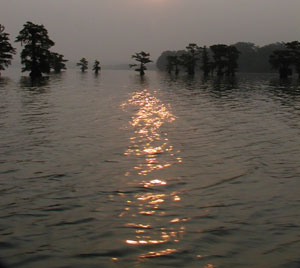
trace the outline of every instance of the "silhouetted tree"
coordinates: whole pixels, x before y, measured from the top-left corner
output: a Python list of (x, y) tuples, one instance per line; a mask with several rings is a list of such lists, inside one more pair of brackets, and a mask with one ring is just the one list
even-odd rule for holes
[(174, 68), (172, 61), (172, 57), (174, 56), (167, 56), (167, 58), (166, 71), (170, 74), (171, 74)]
[(258, 52), (258, 48), (254, 43), (246, 42), (238, 42), (231, 46), (235, 46), (240, 53), (237, 63), (239, 67), (239, 71), (242, 72), (256, 72), (258, 71), (257, 60), (258, 55), (257, 50)]
[(239, 57), (240, 52), (239, 52), (237, 48), (233, 46), (228, 46), (227, 48), (226, 59), (227, 57), (226, 64), (226, 75), (229, 76), (234, 76), (236, 71), (237, 71), (238, 67), (238, 65), (237, 61)]
[(167, 56), (167, 64), (166, 68), (169, 73), (170, 73), (174, 70), (176, 75), (178, 75), (180, 70), (179, 67), (181, 65), (181, 61), (179, 56), (177, 55), (169, 55), (171, 56)]
[(21, 64), (25, 65), (22, 69), (23, 72), (30, 71), (30, 78), (37, 78), (42, 77), (42, 73), (50, 73), (50, 63), (51, 55), (49, 50), (55, 43), (48, 37), (48, 32), (43, 25), (38, 25), (31, 22), (27, 22), (23, 27), (16, 39), (16, 42), (20, 42), (23, 47), (24, 44), (24, 48), (21, 53)]
[(64, 56), (60, 54), (53, 52), (51, 52), (50, 58), (51, 56), (50, 62), (50, 66), (54, 71), (55, 73), (59, 73), (62, 71), (60, 70), (65, 70), (66, 68), (65, 62), (69, 61), (65, 59), (64, 60)]
[(291, 67), (294, 61), (293, 57), (293, 53), (289, 50), (285, 49), (286, 50), (275, 50), (270, 56), (269, 61), (272, 66), (273, 67), (271, 68), (278, 69), (280, 77), (280, 78), (284, 79), (288, 78), (288, 76), (292, 75), (292, 69)]
[[(178, 51), (166, 51), (162, 52), (162, 53), (158, 58), (156, 62), (156, 67), (161, 71), (165, 71), (168, 64), (167, 56), (176, 56), (180, 57), (181, 55), (185, 53), (185, 51), (184, 50), (180, 50)], [(178, 68), (180, 71), (179, 65)], [(179, 61), (179, 58), (178, 59)]]
[(88, 61), (84, 58), (82, 58), (77, 64), (77, 66), (80, 66), (81, 72), (85, 72), (88, 68)]
[(297, 73), (298, 73), (299, 78), (300, 80), (300, 42), (298, 41), (294, 41), (286, 43), (285, 44), (286, 48), (290, 50), (293, 56), (293, 64)]
[(182, 66), (186, 69), (186, 71), (189, 75), (193, 75), (195, 74), (195, 70), (198, 60), (199, 62), (200, 48), (197, 44), (193, 43), (190, 43), (186, 48), (186, 49), (185, 53), (181, 55), (181, 62)]
[(217, 75), (222, 77), (225, 73), (227, 76), (234, 76), (238, 66), (237, 61), (239, 56), (239, 52), (236, 47), (223, 44), (218, 44), (210, 47), (211, 50), (213, 54), (214, 64), (214, 65), (217, 70)]
[(203, 71), (204, 75), (204, 76), (208, 76), (212, 69), (212, 62), (210, 62), (210, 59), (207, 47), (205, 45), (202, 49), (201, 64), (202, 64), (200, 68)]
[(213, 55), (214, 63), (215, 67), (217, 70), (217, 74), (218, 76), (222, 76), (224, 73), (225, 72), (224, 69), (226, 65), (226, 61), (227, 47), (229, 46), (222, 44), (216, 44), (218, 45), (214, 45), (210, 46), (210, 50), (212, 51)]
[(101, 69), (100, 62), (97, 60), (95, 60), (93, 68), (93, 71), (96, 73), (94, 74), (98, 74)]
[(271, 72), (272, 70), (271, 65), (270, 67), (269, 60), (270, 56), (274, 51), (279, 50), (285, 49), (285, 47), (284, 43), (281, 43), (277, 42), (279, 43), (274, 43), (270, 44), (260, 47), (257, 48), (257, 52), (256, 63), (255, 62), (256, 68), (256, 72), (263, 72), (263, 73), (267, 72)]
[(1, 75), (1, 70), (5, 70), (5, 68), (9, 66), (13, 57), (13, 56), (16, 52), (15, 48), (12, 47), (10, 43), (9, 36), (9, 34), (4, 32), (5, 28), (5, 27), (0, 24), (0, 77)]
[(150, 60), (150, 54), (143, 51), (139, 52), (141, 53), (136, 53), (131, 57), (134, 59), (138, 62), (139, 62), (139, 66), (138, 64), (129, 64), (130, 68), (135, 67), (139, 67), (134, 70), (140, 73), (140, 76), (144, 76), (145, 72), (145, 70), (147, 70), (146, 64), (152, 62), (152, 60)]

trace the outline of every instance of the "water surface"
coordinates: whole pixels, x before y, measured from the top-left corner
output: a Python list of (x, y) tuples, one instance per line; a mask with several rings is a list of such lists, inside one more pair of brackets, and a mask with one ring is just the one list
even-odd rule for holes
[(150, 71), (143, 80), (129, 71), (103, 71), (100, 76), (69, 70), (61, 75), (52, 75), (48, 80), (35, 86), (11, 70), (0, 81), (0, 238), (0, 255), (10, 267), (207, 267), (299, 267), (300, 179), (300, 84), (295, 80), (280, 82), (272, 75), (240, 75), (234, 79), (177, 78)]

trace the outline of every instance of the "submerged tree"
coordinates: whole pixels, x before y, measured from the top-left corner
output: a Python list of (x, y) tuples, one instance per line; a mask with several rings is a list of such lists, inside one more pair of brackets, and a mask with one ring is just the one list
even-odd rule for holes
[(171, 56), (167, 56), (167, 63), (166, 68), (168, 72), (169, 73), (171, 74), (174, 69), (176, 75), (178, 75), (180, 70), (179, 67), (181, 65), (181, 61), (178, 55), (169, 55)]
[(285, 45), (291, 52), (293, 56), (293, 64), (297, 73), (298, 73), (299, 78), (300, 80), (300, 42), (298, 41), (294, 41), (286, 43), (285, 44)]
[[(5, 27), (0, 24), (0, 71), (2, 70), (3, 70), (11, 64), (11, 59), (12, 61), (13, 56), (16, 52), (15, 48), (12, 47), (10, 43), (9, 36), (9, 34), (4, 32), (5, 28)], [(0, 76), (1, 76), (1, 72), (0, 72)]]
[(238, 67), (238, 63), (237, 63), (239, 56), (240, 53), (236, 47), (232, 46), (228, 46), (227, 48), (226, 59), (226, 70), (225, 72), (227, 76), (234, 76), (236, 71), (237, 71)]
[(80, 66), (81, 72), (85, 72), (88, 68), (88, 61), (84, 58), (82, 58), (77, 64), (77, 66)]
[(208, 76), (209, 74), (212, 70), (212, 63), (210, 61), (209, 54), (206, 46), (205, 45), (202, 49), (202, 51), (201, 64), (202, 64), (200, 68), (203, 71), (204, 75), (204, 76)]
[(97, 60), (95, 60), (93, 67), (93, 69), (92, 70), (96, 73), (94, 74), (98, 74), (101, 69), (100, 62)]
[(226, 65), (226, 61), (227, 45), (221, 44), (216, 44), (218, 45), (214, 45), (210, 46), (210, 50), (212, 51), (213, 55), (214, 63), (215, 67), (217, 70), (217, 75), (220, 76), (224, 75), (224, 69)]
[(289, 50), (276, 50), (270, 55), (269, 62), (274, 69), (278, 69), (280, 77), (280, 78), (284, 79), (288, 78), (288, 76), (292, 75), (292, 65), (294, 60), (293, 57), (293, 53)]
[(284, 44), (285, 48), (275, 50), (270, 56), (269, 58), (269, 62), (271, 65), (273, 69), (278, 69), (280, 77), (281, 78), (285, 79), (289, 76), (293, 74), (293, 70), (295, 70), (298, 74), (300, 79), (300, 42), (298, 41), (292, 41), (294, 42), (289, 42)]
[(215, 45), (209, 46), (213, 54), (214, 63), (213, 64), (214, 66), (217, 70), (217, 75), (222, 77), (225, 73), (227, 76), (234, 76), (238, 66), (237, 62), (240, 54), (236, 47), (223, 44), (219, 44)]
[(64, 56), (60, 54), (53, 52), (51, 52), (50, 59), (50, 66), (54, 71), (56, 73), (60, 73), (61, 71), (66, 69), (65, 61), (66, 62), (69, 60), (64, 59)]
[(232, 46), (236, 47), (240, 53), (238, 61), (239, 71), (242, 72), (256, 72), (259, 70), (256, 68), (260, 67), (258, 63), (257, 64), (258, 58), (258, 49), (260, 48), (253, 43), (247, 42), (238, 42), (232, 45)]
[(195, 70), (198, 60), (199, 62), (200, 48), (197, 44), (193, 43), (190, 43), (186, 48), (186, 49), (185, 53), (181, 55), (181, 62), (182, 66), (186, 69), (186, 71), (189, 75), (193, 75), (195, 74)]
[(16, 42), (20, 42), (23, 47), (24, 44), (24, 48), (21, 53), (21, 62), (24, 66), (22, 70), (23, 72), (28, 71), (30, 72), (30, 77), (34, 79), (42, 77), (42, 73), (50, 73), (50, 65), (51, 53), (49, 50), (55, 43), (48, 37), (48, 32), (43, 25), (38, 25), (31, 22), (27, 22), (23, 27), (16, 39)]
[(144, 76), (145, 72), (145, 70), (147, 70), (146, 64), (152, 62), (152, 60), (150, 60), (150, 53), (147, 53), (143, 51), (139, 52), (141, 53), (134, 53), (136, 54), (132, 55), (132, 58), (136, 60), (139, 64), (129, 64), (130, 68), (134, 67), (138, 67), (134, 70), (140, 73), (140, 76)]

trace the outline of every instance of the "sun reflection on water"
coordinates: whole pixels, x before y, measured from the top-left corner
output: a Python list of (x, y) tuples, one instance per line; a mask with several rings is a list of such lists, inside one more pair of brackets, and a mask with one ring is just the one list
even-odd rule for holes
[[(163, 131), (163, 125), (173, 123), (176, 118), (169, 110), (166, 105), (159, 100), (156, 96), (156, 91), (152, 94), (146, 89), (142, 91), (134, 93), (130, 99), (122, 105), (124, 110), (133, 109), (134, 115), (129, 122), (129, 128), (133, 130), (133, 135), (129, 140), (129, 145), (124, 155), (130, 159), (135, 163), (132, 168), (124, 174), (130, 185), (135, 184), (148, 191), (138, 191), (131, 195), (126, 196), (126, 205), (123, 212), (119, 216), (124, 218), (126, 228), (133, 229), (125, 243), (130, 246), (143, 246), (147, 245), (153, 247), (151, 251), (138, 255), (141, 259), (158, 257), (176, 253), (178, 243), (185, 232), (184, 222), (189, 218), (172, 218), (169, 214), (173, 213), (170, 208), (176, 206), (177, 203), (181, 201), (180, 193), (168, 190), (168, 182), (167, 178), (163, 178), (166, 169), (171, 168), (176, 164), (182, 162), (179, 151), (175, 151), (169, 140), (167, 131)], [(167, 248), (162, 249), (161, 246), (166, 244)]]

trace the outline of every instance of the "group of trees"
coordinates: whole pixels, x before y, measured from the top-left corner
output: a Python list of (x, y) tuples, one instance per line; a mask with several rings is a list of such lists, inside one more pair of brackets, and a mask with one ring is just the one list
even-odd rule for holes
[[(28, 71), (30, 72), (30, 78), (41, 78), (43, 73), (48, 73), (52, 70), (57, 73), (66, 68), (65, 62), (67, 61), (64, 56), (58, 53), (50, 51), (50, 48), (56, 44), (48, 37), (48, 32), (43, 25), (33, 24), (32, 22), (28, 22), (23, 25), (23, 29), (19, 33), (15, 41), (21, 43), (21, 46), (24, 47), (21, 53), (21, 62), (24, 66), (22, 69), (23, 72)], [(9, 35), (3, 31), (5, 30), (4, 26), (0, 25), (0, 70), (4, 70), (10, 63), (11, 65), (11, 60), (16, 51), (16, 49), (12, 47), (9, 41)]]
[(300, 42), (296, 41), (291, 42), (285, 43), (285, 47), (283, 49), (275, 50), (270, 56), (270, 57), (269, 61), (272, 66), (274, 69), (278, 69), (280, 77), (282, 78), (286, 78), (291, 75), (293, 74), (293, 70), (295, 70), (299, 77), (300, 79)]
[[(79, 66), (81, 70), (81, 72), (85, 72), (88, 68), (88, 60), (87, 62), (86, 58), (82, 58), (77, 64), (77, 66)], [(102, 70), (101, 69), (100, 62), (97, 60), (95, 60), (93, 67), (93, 69), (92, 69), (96, 75), (100, 73), (98, 72)]]
[[(47, 29), (42, 25), (35, 24), (31, 22), (26, 22), (16, 38), (15, 42), (19, 42), (23, 48), (21, 55), (21, 62), (24, 67), (22, 68), (22, 72), (29, 71), (29, 74), (32, 79), (41, 78), (44, 73), (48, 74), (53, 70), (56, 74), (67, 68), (65, 64), (67, 61), (62, 54), (50, 51), (50, 49), (56, 44), (49, 38)], [(14, 54), (16, 53), (16, 49), (10, 45), (9, 34), (5, 32), (5, 27), (0, 24), (0, 71), (3, 70), (10, 65)], [(80, 66), (82, 72), (85, 72), (88, 68), (88, 61), (83, 57), (77, 65)], [(101, 69), (100, 62), (96, 60), (93, 67), (93, 70), (97, 75)]]
[[(298, 73), (300, 77), (300, 43), (297, 41), (286, 43), (275, 43), (260, 47), (248, 42), (239, 42), (229, 46), (221, 44), (211, 46), (208, 48), (205, 46), (201, 48), (193, 44), (189, 45), (186, 50), (172, 51), (166, 51), (161, 54), (156, 63), (157, 68), (163, 71), (174, 72), (178, 74), (180, 70), (187, 70), (188, 73), (192, 74), (197, 67), (206, 75), (215, 71), (216, 71), (217, 75), (224, 75), (224, 74), (232, 76), (238, 70), (241, 72), (264, 73), (278, 71), (281, 78), (286, 78), (294, 72)], [(195, 69), (194, 69), (187, 66), (195, 66)], [(194, 54), (196, 54), (196, 66), (195, 63), (195, 59)]]
[(170, 73), (175, 72), (176, 76), (180, 71), (180, 70), (184, 70), (187, 74), (191, 75), (195, 74), (197, 68), (203, 71), (204, 75), (214, 74), (215, 70), (218, 76), (222, 76), (225, 75), (230, 76), (234, 76), (237, 69), (238, 65), (237, 61), (240, 53), (236, 47), (223, 44), (219, 44), (211, 46), (208, 48), (205, 46), (201, 47), (194, 43), (192, 43), (187, 46), (185, 50), (175, 51), (166, 51), (158, 58), (157, 63), (157, 67), (161, 70), (166, 70)]
[[(233, 45), (218, 44), (208, 47), (201, 47), (194, 43), (189, 44), (185, 50), (163, 52), (156, 62), (156, 66), (161, 70), (166, 70), (170, 73), (174, 72), (177, 75), (182, 69), (190, 75), (194, 75), (197, 69), (202, 71), (206, 76), (215, 73), (219, 76), (234, 76), (238, 68), (240, 72), (269, 72), (272, 68), (278, 70), (281, 78), (286, 78), (296, 72), (300, 76), (300, 42), (295, 41), (286, 43), (276, 43), (259, 47), (252, 43), (243, 42), (239, 42)], [(21, 55), (21, 62), (24, 66), (21, 71), (30, 71), (30, 78), (41, 78), (43, 73), (50, 73), (52, 70), (57, 73), (66, 68), (65, 62), (67, 62), (63, 55), (49, 50), (56, 44), (48, 37), (48, 32), (43, 25), (35, 24), (31, 22), (26, 22), (16, 38), (15, 42), (19, 42), (23, 48)], [(5, 27), (0, 24), (0, 72), (10, 65), (16, 50), (10, 43), (9, 34), (5, 32)], [(131, 56), (137, 63), (130, 65), (131, 68), (136, 66), (135, 71), (139, 72), (140, 76), (144, 75), (147, 69), (146, 64), (151, 62), (149, 53), (142, 51)], [(77, 64), (84, 73), (88, 68), (88, 61), (83, 57)], [(93, 70), (97, 75), (101, 69), (100, 62), (96, 59), (93, 66)]]

